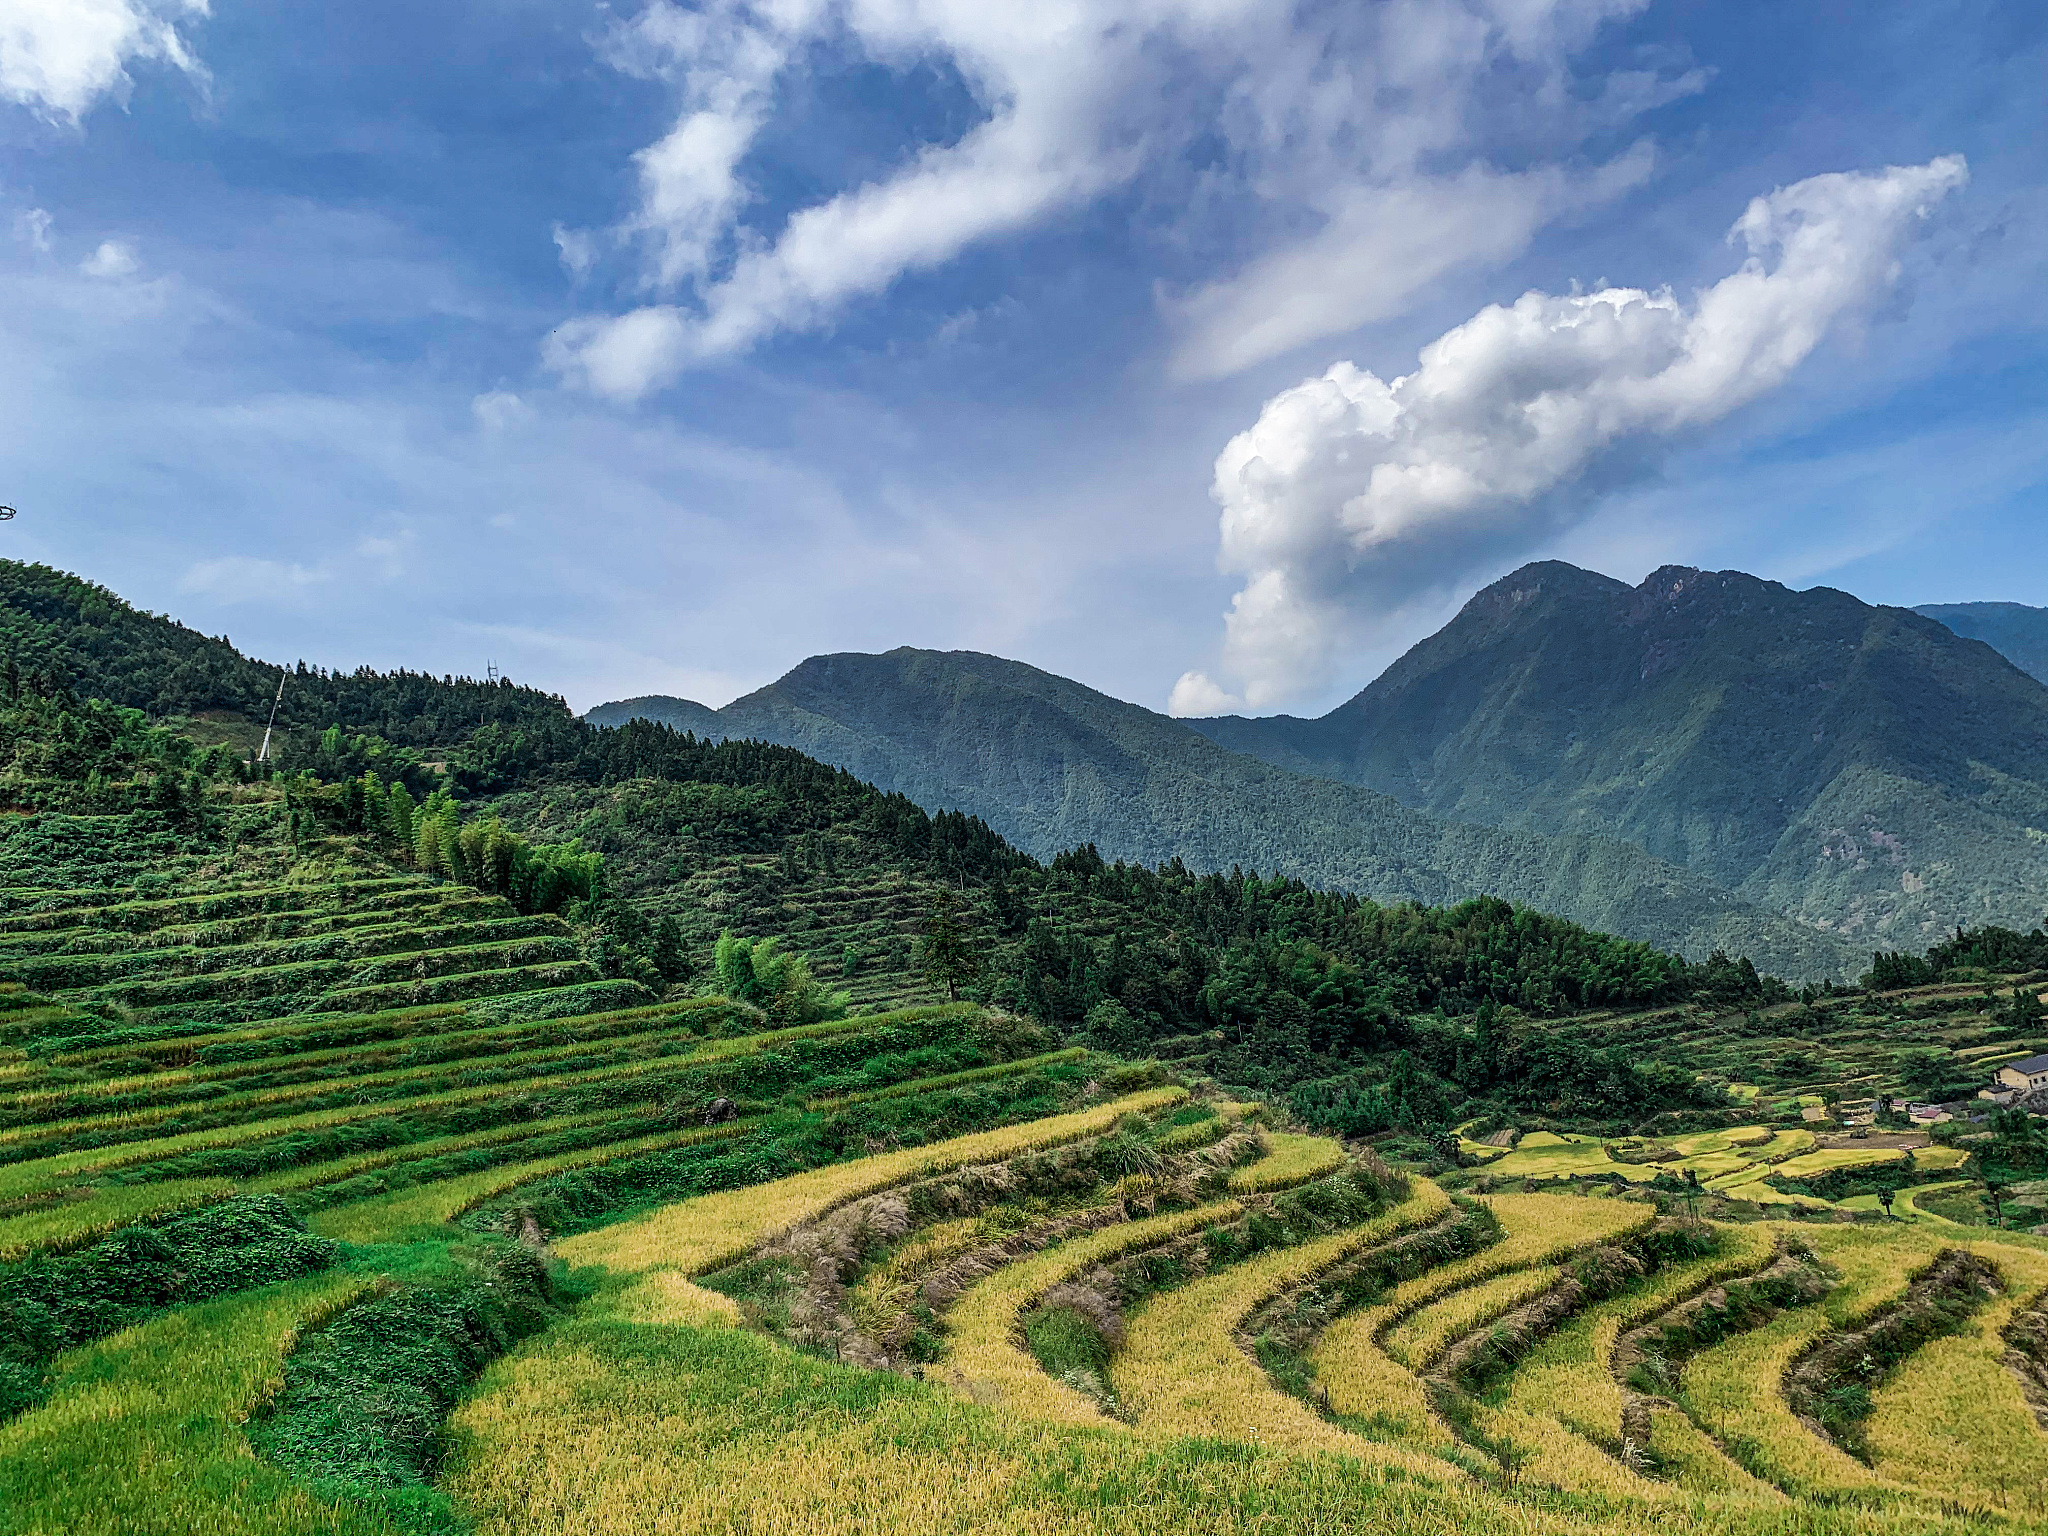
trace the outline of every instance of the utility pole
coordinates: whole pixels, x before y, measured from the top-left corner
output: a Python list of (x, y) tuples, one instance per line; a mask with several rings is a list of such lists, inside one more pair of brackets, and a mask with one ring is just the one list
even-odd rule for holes
[(280, 702), (288, 673), (281, 668), (279, 685), (272, 705), (258, 757), (258, 761), (266, 760), (276, 713)]

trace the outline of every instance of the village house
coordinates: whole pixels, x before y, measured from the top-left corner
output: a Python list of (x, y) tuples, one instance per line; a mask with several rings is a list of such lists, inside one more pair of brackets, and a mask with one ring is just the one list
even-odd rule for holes
[(1995, 1077), (1998, 1088), (2014, 1090), (2021, 1095), (2048, 1088), (2048, 1053), (2009, 1063), (1997, 1069)]

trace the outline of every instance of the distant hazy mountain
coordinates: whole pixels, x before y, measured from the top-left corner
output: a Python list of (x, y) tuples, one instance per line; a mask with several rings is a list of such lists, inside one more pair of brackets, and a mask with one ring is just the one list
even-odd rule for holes
[(847, 654), (811, 658), (776, 683), (713, 713), (690, 701), (648, 698), (601, 706), (585, 717), (603, 725), (638, 717), (668, 720), (704, 734), (753, 737), (792, 746), (931, 807), (970, 811), (1037, 856), (1091, 841), (1108, 857), (1156, 863), (1178, 856), (1199, 869), (1252, 867), (1391, 900), (1447, 901), (1487, 891), (1601, 928), (1701, 955), (1715, 946), (1750, 954), (1760, 965), (1795, 977), (1840, 974), (1868, 958), (1806, 926), (1767, 913), (1622, 841), (1581, 832), (1559, 838), (1495, 829), (1416, 812), (1379, 793), (1282, 770), (1223, 749), (1187, 725), (1021, 664), (975, 653), (900, 650), (881, 655)]
[(1978, 602), (1977, 603), (1916, 605), (1915, 612), (1941, 622), (1958, 635), (1985, 642), (2036, 679), (2048, 683), (2048, 609), (2007, 602)]
[(1559, 562), (1529, 565), (1478, 593), (1449, 625), (1412, 649), (1356, 697), (1319, 720), (1227, 718), (1190, 722), (1221, 744), (1289, 769), (1376, 789), (1439, 815), (1552, 834), (1590, 832), (1624, 839), (1750, 900), (1871, 946), (1918, 948), (1953, 925), (1994, 921), (2031, 928), (2048, 912), (2048, 690), (1979, 643), (1906, 609), (1872, 607), (1831, 588), (1799, 592), (1743, 574), (1665, 567), (1636, 587)]

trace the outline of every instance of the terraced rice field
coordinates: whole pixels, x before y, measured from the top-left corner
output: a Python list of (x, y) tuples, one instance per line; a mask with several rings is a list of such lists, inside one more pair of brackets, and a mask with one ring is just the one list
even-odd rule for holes
[[(0, 1498), (0, 1533), (222, 1533), (1078, 1532), (1744, 1533), (1817, 1536), (2020, 1530), (2037, 1519), (2048, 1441), (2011, 1353), (2048, 1291), (2048, 1242), (1924, 1221), (1690, 1223), (1639, 1187), (1673, 1165), (1724, 1189), (1818, 1156), (1808, 1133), (1740, 1130), (1677, 1139), (1658, 1163), (1620, 1163), (1595, 1139), (1529, 1136), (1485, 1170), (1497, 1181), (1620, 1172), (1620, 1191), (1455, 1193), (1348, 1146), (971, 1006), (916, 1005), (794, 1025), (719, 997), (655, 994), (584, 959), (563, 923), (335, 845), (311, 861), (289, 844), (277, 805), (249, 798), (231, 852), (124, 818), (20, 818), (0, 836)], [(1822, 1424), (1795, 1411), (1796, 1372), (1850, 1332), (1875, 1339), (1963, 1251), (1999, 1283), (1855, 1383), (1867, 1412)], [(366, 1363), (362, 1389), (320, 1395), (363, 1318), (461, 1316), (468, 1353), (427, 1370), (402, 1349)], [(153, 848), (150, 895), (126, 891), (141, 856), (109, 855), (103, 887), (36, 848)], [(1794, 1253), (1810, 1255), (1813, 1295), (1735, 1306)], [(485, 1292), (538, 1286), (529, 1315)]]

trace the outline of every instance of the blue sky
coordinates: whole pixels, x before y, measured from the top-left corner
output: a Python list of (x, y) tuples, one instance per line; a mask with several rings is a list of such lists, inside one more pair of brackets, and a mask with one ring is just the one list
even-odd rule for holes
[(652, 691), (722, 702), (817, 652), (915, 645), (996, 650), (1155, 707), (1318, 710), (1348, 695), (1479, 586), (1528, 559), (1557, 555), (1633, 580), (1666, 561), (1736, 568), (1887, 602), (2048, 599), (2046, 18), (2038, 6), (1789, 7), (1501, 0), (1276, 6), (1268, 0), (809, 0), (262, 7), (212, 0), (16, 0), (0, 23), (0, 493), (0, 553), (62, 565), (268, 658), (480, 672), (487, 661), (586, 705)]

